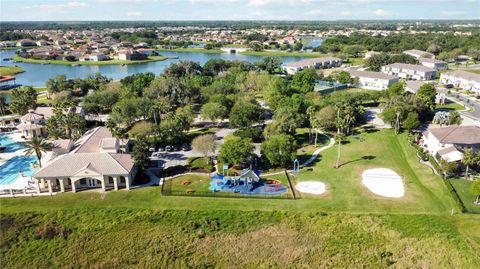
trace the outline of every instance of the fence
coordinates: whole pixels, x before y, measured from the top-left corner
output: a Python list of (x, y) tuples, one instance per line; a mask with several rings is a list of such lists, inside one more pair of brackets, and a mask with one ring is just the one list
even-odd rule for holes
[[(277, 199), (292, 200), (301, 198), (298, 195), (294, 196), (294, 189), (292, 192), (291, 185), (287, 187), (287, 192), (280, 194), (273, 195), (265, 194), (244, 194), (228, 192), (220, 191), (215, 192), (210, 190), (193, 190), (189, 192), (185, 190), (177, 190), (174, 186), (174, 182), (178, 176), (163, 180), (163, 184), (161, 186), (161, 194), (165, 196), (172, 196), (195, 197), (207, 197), (230, 198), (237, 198), (260, 199)], [(209, 182), (204, 183), (209, 185)]]

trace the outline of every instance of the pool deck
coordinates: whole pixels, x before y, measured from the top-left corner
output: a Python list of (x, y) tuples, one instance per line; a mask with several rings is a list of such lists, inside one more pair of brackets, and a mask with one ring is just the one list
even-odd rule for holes
[[(0, 153), (0, 166), (2, 165), (12, 158), (16, 156), (25, 156), (24, 151), (26, 150), (22, 149), (20, 149), (13, 152), (4, 153)], [(25, 139), (21, 138), (22, 134), (19, 132), (9, 132), (11, 133), (6, 133), (10, 138), (16, 142), (25, 142)], [(52, 152), (48, 152), (43, 154), (42, 155), (42, 165), (43, 165), (49, 162), (52, 158)]]

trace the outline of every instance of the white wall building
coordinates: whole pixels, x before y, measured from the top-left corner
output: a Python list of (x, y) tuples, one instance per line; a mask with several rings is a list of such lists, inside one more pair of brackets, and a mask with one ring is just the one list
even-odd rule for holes
[(399, 81), (399, 78), (395, 76), (382, 73), (378, 72), (366, 71), (360, 71), (352, 70), (348, 71), (352, 77), (355, 77), (359, 79), (359, 83), (358, 87), (365, 89), (380, 90), (384, 90), (394, 83)]
[(282, 66), (282, 69), (288, 74), (292, 75), (301, 70), (309, 68), (320, 69), (325, 69), (329, 68), (340, 67), (342, 63), (342, 59), (335, 57), (319, 57), (321, 58), (317, 58), (307, 59), (292, 63), (289, 63)]
[(455, 125), (453, 126), (434, 128), (429, 128), (423, 135), (423, 142), (424, 146), (432, 155), (438, 159), (443, 159), (449, 162), (458, 161), (462, 159), (464, 150), (471, 149), (477, 153), (480, 149), (480, 127), (476, 126), (459, 126)]
[(414, 49), (410, 50), (403, 51), (404, 54), (409, 55), (416, 58), (417, 59), (424, 57), (422, 58), (434, 58), (434, 55), (426, 51), (425, 51)]
[(396, 63), (384, 66), (381, 68), (382, 73), (383, 73), (400, 77), (400, 78), (416, 80), (431, 80), (435, 79), (436, 75), (436, 70), (431, 68), (426, 67), (421, 65), (417, 65), (401, 63)]
[(448, 68), (448, 66), (446, 62), (438, 60), (431, 58), (424, 58), (422, 57), (418, 59), (419, 63), (424, 66), (437, 70), (444, 70)]
[(447, 85), (447, 84), (451, 84), (455, 87), (461, 88), (461, 89), (475, 92), (476, 94), (480, 94), (480, 74), (477, 74), (465, 71), (459, 70), (449, 72), (445, 73), (442, 73), (440, 77), (440, 83)]

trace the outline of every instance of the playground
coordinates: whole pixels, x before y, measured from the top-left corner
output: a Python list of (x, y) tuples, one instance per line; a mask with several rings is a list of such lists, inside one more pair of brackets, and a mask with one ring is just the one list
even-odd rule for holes
[(211, 180), (209, 190), (216, 192), (230, 192), (242, 194), (247, 195), (278, 195), (287, 192), (287, 187), (283, 185), (280, 181), (273, 179), (264, 179), (260, 178), (260, 174), (258, 170), (244, 169), (239, 176), (226, 176), (218, 173), (214, 174)]

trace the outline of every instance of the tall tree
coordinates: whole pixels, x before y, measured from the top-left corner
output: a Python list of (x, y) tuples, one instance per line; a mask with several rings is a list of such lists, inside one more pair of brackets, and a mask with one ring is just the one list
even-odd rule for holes
[(240, 164), (248, 160), (252, 157), (254, 148), (252, 144), (251, 145), (251, 140), (246, 138), (234, 137), (227, 139), (221, 147), (218, 157), (220, 161), (229, 164)]
[(12, 92), (9, 108), (11, 112), (16, 114), (23, 115), (27, 113), (29, 109), (33, 109), (37, 106), (36, 99), (36, 93), (32, 86), (25, 86), (25, 87), (13, 89)]
[(215, 135), (211, 134), (208, 134), (204, 135), (200, 135), (193, 139), (192, 144), (192, 148), (202, 154), (209, 164), (210, 160), (209, 156), (210, 156), (215, 153), (216, 147), (217, 149), (216, 139)]
[(135, 165), (141, 169), (142, 170), (146, 168), (148, 164), (149, 160), (149, 145), (146, 138), (142, 136), (138, 136), (136, 140), (133, 148), (132, 155)]
[(262, 156), (265, 156), (269, 163), (274, 166), (279, 167), (288, 167), (292, 163), (296, 156), (296, 144), (294, 139), (292, 136), (284, 134), (281, 134), (272, 136), (265, 141), (261, 144), (261, 148)]
[(31, 140), (26, 142), (25, 147), (25, 154), (26, 156), (30, 156), (33, 154), (35, 154), (38, 160), (40, 168), (42, 166), (41, 160), (42, 156), (42, 152), (46, 153), (49, 149), (50, 151), (52, 147), (53, 146), (42, 138), (38, 137), (33, 137)]
[(468, 178), (469, 168), (476, 163), (477, 159), (477, 157), (473, 151), (472, 149), (468, 149), (463, 152), (463, 156), (461, 162), (466, 166), (465, 177), (466, 178)]

